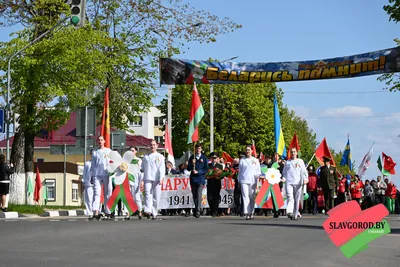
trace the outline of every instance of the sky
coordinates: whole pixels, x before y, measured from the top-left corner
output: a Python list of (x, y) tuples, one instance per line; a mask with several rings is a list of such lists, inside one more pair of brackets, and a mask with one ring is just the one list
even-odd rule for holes
[[(395, 47), (394, 38), (399, 37), (400, 26), (391, 21), (382, 7), (389, 2), (383, 0), (321, 1), (308, 0), (304, 1), (272, 1), (258, 0), (240, 1), (236, 0), (226, 1), (201, 0), (192, 2), (196, 8), (203, 9), (221, 17), (228, 17), (237, 23), (242, 24), (243, 28), (217, 38), (217, 42), (210, 44), (190, 44), (190, 50), (175, 58), (205, 60), (212, 58), (223, 60), (238, 56), (235, 62), (282, 62), (314, 60), (355, 55)], [(382, 90), (385, 85), (377, 80), (378, 75), (364, 77), (332, 80), (289, 82), (281, 82), (276, 85), (285, 92), (283, 103), (295, 111), (301, 117), (305, 119), (316, 134), (318, 143), (326, 137), (328, 145), (336, 151), (344, 151), (349, 133), (352, 157), (356, 161), (357, 170), (364, 156), (374, 143), (371, 165), (363, 178), (372, 179), (381, 174), (375, 161), (382, 152), (392, 157), (395, 162), (400, 161), (400, 107), (400, 92), (386, 92)], [(400, 186), (400, 175), (395, 175), (391, 178)], [(400, 174), (400, 163), (396, 169)], [(285, 140), (287, 145), (291, 140)]]
[[(389, 17), (383, 9), (388, 0), (317, 1), (313, 0), (297, 1), (298, 0), (278, 1), (252, 0), (246, 1), (233, 0), (227, 1), (197, 0), (190, 3), (198, 9), (203, 9), (220, 17), (228, 17), (237, 23), (242, 24), (243, 28), (228, 34), (217, 37), (217, 42), (210, 44), (189, 43), (190, 49), (175, 58), (203, 60), (214, 58), (221, 60), (238, 57), (234, 62), (282, 62), (315, 60), (354, 55), (395, 47), (394, 38), (399, 37), (398, 32), (400, 25), (389, 21)], [(397, 105), (400, 101), (400, 92), (384, 92), (385, 84), (376, 80), (379, 75), (365, 77), (331, 80), (292, 82), (281, 82), (276, 85), (284, 91), (283, 103), (293, 110), (301, 117), (305, 119), (316, 134), (318, 143), (326, 136), (328, 145), (336, 151), (344, 150), (347, 142), (347, 135), (350, 134), (351, 153), (357, 169), (363, 158), (374, 142), (371, 166), (367, 171), (365, 178), (372, 179), (380, 174), (376, 164), (377, 157), (383, 152), (392, 157), (395, 162), (400, 161), (400, 110)], [(8, 29), (0, 28), (0, 41), (9, 41), (9, 33), (16, 29)], [(396, 184), (400, 185), (400, 175), (391, 176)], [(159, 94), (163, 96), (166, 92), (165, 87), (159, 89)], [(153, 101), (157, 104), (161, 98), (159, 97)], [(400, 173), (400, 163), (396, 170)], [(287, 146), (291, 140), (286, 140)]]

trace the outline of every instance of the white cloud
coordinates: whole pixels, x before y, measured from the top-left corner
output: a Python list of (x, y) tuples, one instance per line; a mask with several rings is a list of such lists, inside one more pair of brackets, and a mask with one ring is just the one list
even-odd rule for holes
[(322, 114), (323, 116), (332, 117), (358, 117), (369, 116), (373, 115), (372, 109), (370, 107), (354, 106), (344, 106), (346, 107), (336, 108), (329, 108), (323, 111)]

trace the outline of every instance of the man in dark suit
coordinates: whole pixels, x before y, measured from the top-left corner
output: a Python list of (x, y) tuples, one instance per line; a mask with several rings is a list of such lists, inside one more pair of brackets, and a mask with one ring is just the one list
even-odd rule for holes
[(210, 209), (211, 216), (214, 217), (218, 217), (219, 215), (218, 210), (220, 198), (221, 184), (221, 179), (220, 175), (216, 174), (221, 171), (222, 173), (223, 167), (219, 162), (218, 164), (218, 155), (213, 152), (209, 154), (209, 158), (211, 158), (212, 162), (208, 165), (209, 171), (214, 170), (212, 175), (207, 177), (207, 198)]
[(331, 209), (334, 207), (334, 196), (336, 191), (337, 193), (338, 184), (338, 180), (337, 171), (335, 167), (330, 164), (331, 159), (327, 157), (324, 156), (323, 159), (325, 165), (321, 167), (320, 172), (320, 183), (324, 194), (325, 206), (325, 214)]
[(206, 156), (202, 152), (202, 147), (200, 144), (196, 144), (195, 149), (196, 153), (189, 158), (187, 171), (190, 171), (190, 183), (195, 207), (194, 212), (194, 217), (200, 218), (201, 205), (202, 201), (202, 194), (203, 188), (205, 184), (205, 176), (208, 170), (208, 161)]

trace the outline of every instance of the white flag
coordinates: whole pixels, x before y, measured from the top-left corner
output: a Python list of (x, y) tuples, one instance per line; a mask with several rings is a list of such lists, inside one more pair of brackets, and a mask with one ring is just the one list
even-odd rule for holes
[(366, 171), (370, 166), (371, 161), (373, 152), (374, 142), (371, 148), (367, 154), (364, 157), (359, 167), (358, 173), (357, 173), (360, 178), (364, 175)]

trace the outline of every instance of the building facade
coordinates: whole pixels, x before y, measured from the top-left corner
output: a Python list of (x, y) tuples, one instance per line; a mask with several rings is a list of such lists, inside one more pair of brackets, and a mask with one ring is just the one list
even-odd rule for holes
[[(51, 153), (51, 146), (76, 146), (77, 142), (76, 133), (77, 118), (76, 113), (72, 113), (68, 122), (57, 130), (52, 132), (44, 132), (39, 137), (35, 137), (34, 144), (34, 164), (35, 168), (33, 178), (33, 184), (36, 178), (36, 170), (39, 170), (42, 185), (47, 187), (47, 205), (62, 206), (81, 206), (83, 203), (83, 182), (82, 177), (85, 158), (83, 154), (76, 155), (67, 153), (67, 155)], [(130, 146), (134, 146), (138, 148), (138, 157), (150, 152), (151, 139), (161, 140), (163, 134), (160, 129), (161, 125), (158, 120), (162, 115), (156, 108), (152, 108), (150, 112), (141, 115), (147, 119), (142, 121), (141, 126), (130, 126), (136, 134), (132, 134), (126, 131), (126, 141), (123, 147), (117, 150), (122, 154), (128, 150)], [(88, 146), (86, 160), (91, 160), (89, 150), (97, 146), (95, 142), (91, 142), (95, 146), (90, 148), (88, 140)], [(6, 147), (6, 139), (0, 142), (0, 149), (4, 154)], [(164, 153), (163, 142), (159, 146), (159, 152)], [(100, 132), (100, 125), (96, 130), (96, 137)], [(13, 143), (13, 136), (10, 139), (10, 148)], [(28, 199), (28, 203), (32, 204), (32, 199)], [(145, 128), (143, 121), (147, 121)], [(141, 135), (145, 133), (148, 137)], [(111, 129), (112, 133), (116, 129)], [(41, 196), (44, 193), (40, 192)]]
[(136, 135), (140, 135), (145, 137), (149, 139), (155, 139), (158, 143), (163, 144), (164, 142), (164, 134), (162, 130), (165, 121), (166, 120), (162, 118), (165, 116), (157, 107), (151, 107), (149, 111), (139, 114), (139, 118), (138, 122), (128, 122), (129, 130)]

